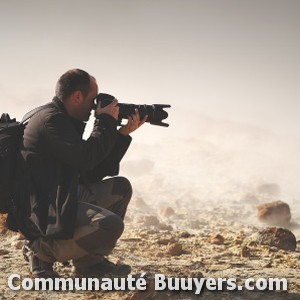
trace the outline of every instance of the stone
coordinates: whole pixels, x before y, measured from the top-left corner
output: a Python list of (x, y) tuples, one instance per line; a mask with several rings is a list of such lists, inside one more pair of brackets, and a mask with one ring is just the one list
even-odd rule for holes
[(183, 238), (188, 238), (192, 236), (189, 232), (185, 231), (181, 231), (178, 235), (178, 237)]
[(290, 230), (282, 228), (275, 227), (272, 227), (259, 231), (257, 238), (257, 240), (258, 244), (265, 245), (273, 246), (283, 250), (289, 251), (287, 250), (295, 251), (297, 246), (296, 238), (295, 236)]
[(16, 249), (22, 249), (22, 248), (24, 245), (24, 241), (20, 240), (15, 240), (17, 241), (14, 241), (10, 244)]
[(183, 252), (182, 245), (178, 243), (173, 243), (168, 246), (167, 251), (166, 253), (173, 256), (178, 256), (182, 254), (183, 254)]
[(3, 255), (9, 254), (9, 251), (5, 249), (0, 249), (0, 253), (1, 257)]
[(240, 253), (243, 258), (249, 257), (251, 256), (251, 252), (249, 248), (246, 246), (245, 246), (241, 248), (241, 253)]
[(168, 231), (172, 231), (173, 229), (174, 228), (170, 225), (163, 223), (159, 223), (157, 226), (157, 227), (159, 230)]
[(134, 197), (131, 202), (134, 207), (141, 210), (148, 211), (149, 211), (150, 208), (146, 203), (141, 197)]
[(175, 237), (170, 237), (168, 238), (162, 238), (157, 241), (158, 244), (166, 245), (171, 244), (176, 242), (174, 238)]
[(209, 242), (213, 244), (219, 245), (224, 244), (224, 237), (222, 235), (218, 234), (214, 234), (209, 237)]
[(269, 225), (274, 226), (281, 226), (285, 227), (289, 225), (290, 224), (291, 216), (290, 208), (288, 204), (284, 202), (279, 200), (280, 201), (269, 202), (271, 203), (265, 203), (258, 206), (257, 207), (257, 216), (260, 221)]
[(159, 221), (157, 217), (153, 215), (146, 215), (142, 217), (140, 221), (142, 223), (146, 226), (158, 226), (160, 222)]
[(198, 271), (192, 271), (189, 277), (194, 278), (204, 278), (204, 277), (203, 273), (197, 270)]
[(174, 209), (171, 207), (164, 207), (166, 208), (162, 208), (160, 211), (160, 215), (163, 217), (168, 218), (174, 215), (175, 213)]

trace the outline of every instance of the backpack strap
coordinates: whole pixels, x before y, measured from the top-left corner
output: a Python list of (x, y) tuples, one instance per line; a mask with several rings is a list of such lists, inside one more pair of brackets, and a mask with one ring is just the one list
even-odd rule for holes
[(43, 109), (50, 107), (54, 106), (53, 105), (52, 103), (48, 103), (48, 104), (43, 105), (36, 108), (30, 111), (24, 115), (21, 122), (19, 123), (22, 124), (23, 124), (35, 114)]

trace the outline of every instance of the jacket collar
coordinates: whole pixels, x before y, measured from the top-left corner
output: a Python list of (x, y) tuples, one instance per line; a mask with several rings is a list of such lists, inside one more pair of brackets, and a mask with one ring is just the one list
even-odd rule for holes
[(63, 103), (59, 98), (55, 96), (52, 100), (52, 102), (57, 108), (68, 116), (78, 132), (82, 135), (84, 131), (86, 124), (87, 123), (78, 120), (69, 116), (65, 107)]
[(55, 96), (52, 100), (52, 103), (60, 110), (66, 114), (67, 114), (67, 111), (63, 103), (59, 98)]

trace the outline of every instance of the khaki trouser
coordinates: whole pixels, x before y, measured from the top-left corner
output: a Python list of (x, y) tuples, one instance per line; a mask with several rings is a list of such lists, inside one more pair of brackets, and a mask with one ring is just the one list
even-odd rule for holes
[(123, 221), (127, 207), (132, 195), (132, 190), (130, 182), (125, 177), (113, 177), (94, 184), (90, 184), (88, 190), (85, 186), (80, 186), (78, 207), (75, 232), (72, 239), (62, 240), (46, 240), (42, 238), (35, 240), (30, 247), (40, 259), (49, 262), (53, 262), (58, 261), (63, 262), (72, 259), (75, 267), (86, 267), (97, 263), (102, 260), (104, 255), (108, 255), (111, 252), (124, 229), (124, 225)]

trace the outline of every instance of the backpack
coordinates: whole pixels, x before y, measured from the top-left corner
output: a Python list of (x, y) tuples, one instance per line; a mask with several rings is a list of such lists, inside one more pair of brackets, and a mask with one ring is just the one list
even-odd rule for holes
[(47, 104), (36, 108), (27, 113), (23, 118), (21, 122), (17, 122), (15, 118), (11, 119), (8, 113), (2, 113), (0, 120), (0, 213), (8, 213), (13, 205), (12, 197), (13, 193), (14, 179), (16, 163), (17, 153), (18, 152), (20, 143), (23, 137), (24, 130), (26, 126), (28, 120), (36, 113), (46, 107), (51, 106)]

